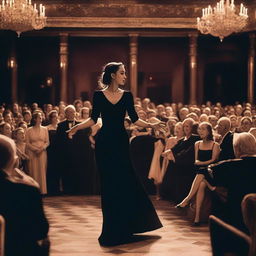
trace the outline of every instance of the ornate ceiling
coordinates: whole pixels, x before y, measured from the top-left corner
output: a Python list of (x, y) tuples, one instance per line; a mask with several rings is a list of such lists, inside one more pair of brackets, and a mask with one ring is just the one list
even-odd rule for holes
[[(207, 1), (203, 0), (82, 0), (43, 0), (34, 2), (43, 3), (46, 7), (46, 14), (48, 17), (47, 24), (47, 28), (77, 29), (179, 29), (177, 30), (183, 29), (196, 30), (196, 17), (201, 16), (202, 8), (206, 7), (209, 5), (215, 5), (216, 1), (211, 0)], [(246, 30), (247, 31), (251, 31), (256, 29), (256, 0), (242, 0), (248, 9), (250, 20)], [(235, 0), (235, 3), (238, 7), (241, 1)]]

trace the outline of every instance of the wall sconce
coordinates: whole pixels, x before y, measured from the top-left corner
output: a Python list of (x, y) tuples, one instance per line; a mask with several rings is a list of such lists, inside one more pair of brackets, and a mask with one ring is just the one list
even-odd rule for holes
[(63, 68), (67, 67), (66, 66), (66, 62), (61, 61), (60, 63), (60, 67)]
[(10, 57), (8, 60), (8, 67), (12, 69), (15, 67), (16, 67), (16, 61), (14, 57)]
[(53, 81), (52, 77), (47, 77), (46, 80), (46, 85), (49, 87), (51, 87), (53, 83)]

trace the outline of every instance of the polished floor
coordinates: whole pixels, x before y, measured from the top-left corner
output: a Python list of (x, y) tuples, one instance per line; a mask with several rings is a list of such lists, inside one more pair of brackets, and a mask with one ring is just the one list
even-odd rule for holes
[(128, 244), (112, 247), (101, 247), (98, 243), (97, 238), (101, 230), (101, 221), (100, 196), (61, 196), (59, 197), (48, 197), (44, 198), (45, 210), (47, 216), (50, 223), (51, 256), (87, 256), (110, 255), (119, 255), (140, 256), (144, 255), (161, 256), (210, 256), (211, 254), (208, 226), (196, 227), (192, 227), (190, 222), (182, 212), (176, 209), (167, 201), (156, 201), (152, 196), (152, 200), (156, 208), (164, 227), (158, 230), (152, 232), (144, 233), (144, 236), (138, 235), (138, 241)]

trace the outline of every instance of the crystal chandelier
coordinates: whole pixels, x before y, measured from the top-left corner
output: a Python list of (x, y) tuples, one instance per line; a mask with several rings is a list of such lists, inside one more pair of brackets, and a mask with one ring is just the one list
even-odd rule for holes
[(16, 31), (19, 37), (22, 32), (31, 30), (36, 29), (36, 30), (41, 29), (46, 25), (45, 7), (41, 3), (39, 6), (39, 10), (37, 10), (36, 4), (32, 5), (31, 0), (2, 0), (2, 5), (0, 5), (0, 29)]
[(214, 36), (219, 37), (221, 41), (226, 37), (233, 33), (241, 31), (246, 25), (248, 17), (247, 10), (241, 2), (240, 8), (240, 12), (236, 14), (237, 9), (234, 4), (234, 0), (228, 1), (221, 0), (213, 9), (210, 5), (206, 8), (202, 9), (202, 17), (197, 19), (197, 27), (200, 32), (204, 34), (210, 34)]

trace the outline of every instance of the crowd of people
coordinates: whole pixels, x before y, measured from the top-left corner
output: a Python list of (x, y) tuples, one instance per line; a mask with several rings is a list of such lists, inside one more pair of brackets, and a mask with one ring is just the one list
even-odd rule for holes
[[(185, 209), (193, 203), (195, 205), (193, 226), (201, 226), (201, 219), (205, 197), (211, 197), (213, 213), (242, 230), (248, 232), (242, 218), (241, 207), (241, 201), (246, 194), (256, 193), (256, 175), (254, 168), (256, 161), (256, 108), (249, 103), (230, 106), (223, 106), (219, 103), (213, 105), (209, 101), (204, 105), (162, 104), (156, 105), (147, 98), (143, 99), (135, 98), (135, 109), (140, 119), (153, 123), (160, 120), (167, 125), (158, 130), (136, 127), (127, 116), (124, 122), (124, 126), (130, 139), (131, 156), (136, 171), (148, 193), (156, 193), (158, 199), (166, 199), (175, 203), (177, 209)], [(90, 117), (92, 106), (90, 101), (75, 100), (73, 104), (67, 106), (63, 101), (57, 106), (47, 104), (40, 108), (37, 103), (22, 106), (16, 103), (10, 106), (0, 105), (0, 138), (7, 138), (12, 149), (15, 141), (18, 161), (13, 162), (11, 168), (18, 167), (13, 175), (23, 183), (39, 189), (42, 195), (77, 194), (100, 194), (94, 155), (95, 138), (102, 125), (101, 119), (91, 128), (80, 130), (72, 138), (68, 137), (67, 131), (74, 126)], [(48, 230), (48, 225), (42, 212), (40, 199), (36, 198), (41, 216), (40, 220), (43, 230), (39, 238), (45, 238)], [(3, 184), (8, 187), (9, 183), (3, 183), (8, 175), (0, 172)], [(37, 192), (33, 191), (34, 195), (38, 197)]]
[[(187, 105), (171, 103), (155, 105), (149, 98), (141, 99), (135, 97), (135, 108), (140, 119), (153, 123), (159, 120), (167, 125), (158, 131), (147, 128), (141, 128), (134, 126), (128, 116), (125, 120), (124, 125), (130, 138), (131, 154), (135, 169), (142, 180), (146, 189), (150, 193), (156, 193), (158, 199), (162, 198), (175, 202), (178, 208), (186, 208), (195, 197), (195, 212), (194, 225), (200, 225), (200, 214), (205, 196), (209, 192), (219, 191), (214, 177), (209, 175), (208, 167), (222, 160), (234, 159), (243, 155), (254, 155), (256, 152), (246, 152), (248, 147), (244, 147), (244, 152), (237, 156), (233, 149), (234, 140), (241, 133), (249, 134), (250, 138), (244, 137), (245, 143), (249, 143), (250, 139), (256, 137), (256, 108), (249, 103), (223, 106), (219, 103), (213, 104), (208, 102), (204, 105)], [(40, 108), (36, 102), (29, 106), (15, 103), (10, 106), (0, 105), (0, 133), (14, 140), (16, 144), (19, 161), (19, 168), (34, 179), (39, 185), (41, 194), (45, 195), (72, 194), (100, 194), (98, 177), (95, 164), (94, 153), (95, 138), (102, 125), (101, 120), (91, 128), (79, 131), (71, 140), (65, 132), (78, 123), (90, 118), (92, 106), (90, 101), (82, 101), (78, 99), (71, 105), (66, 105), (63, 101), (57, 106), (47, 104)], [(248, 183), (254, 173), (247, 174), (243, 173), (241, 179), (245, 180), (243, 176), (247, 177)], [(243, 186), (238, 185), (238, 191)]]

